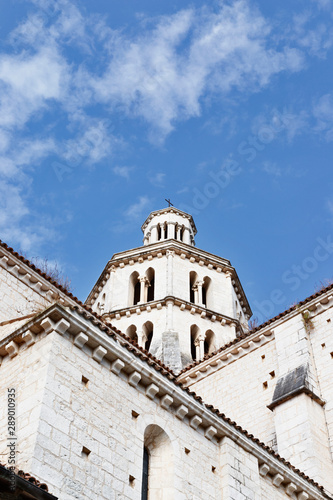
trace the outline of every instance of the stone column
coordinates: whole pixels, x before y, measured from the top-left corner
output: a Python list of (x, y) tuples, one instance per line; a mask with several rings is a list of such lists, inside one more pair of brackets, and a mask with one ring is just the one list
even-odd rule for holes
[(139, 346), (144, 348), (147, 340), (147, 338), (143, 330), (137, 330), (138, 344)]
[(168, 225), (168, 238), (173, 239), (175, 239), (176, 222), (169, 222)]
[(167, 295), (173, 295), (173, 258), (175, 254), (175, 252), (171, 250), (167, 250), (166, 254), (167, 258), (167, 282), (166, 291)]
[(194, 292), (194, 303), (197, 304), (199, 303), (199, 298), (198, 287), (196, 283), (192, 288), (192, 289)]
[(157, 225), (151, 227), (151, 234), (150, 243), (154, 243), (158, 241), (158, 238)]
[(200, 342), (199, 338), (198, 338), (194, 340), (194, 344), (196, 349), (196, 361), (199, 361), (201, 359), (200, 356)]
[(179, 240), (180, 242), (181, 236), (182, 226), (179, 226), (178, 224), (177, 231), (177, 240)]
[(198, 300), (197, 304), (201, 306), (203, 306), (203, 301), (202, 288), (204, 284), (204, 281), (197, 281), (196, 284), (198, 291)]
[(185, 226), (184, 235), (184, 243), (191, 245), (189, 244), (191, 244), (190, 229), (186, 227)]
[(198, 339), (199, 341), (199, 348), (200, 356), (200, 360), (203, 359), (204, 355), (204, 340), (205, 340), (204, 336), (200, 335)]
[(140, 299), (139, 304), (147, 302), (148, 292), (148, 286), (149, 284), (146, 276), (144, 276), (139, 278), (140, 284)]

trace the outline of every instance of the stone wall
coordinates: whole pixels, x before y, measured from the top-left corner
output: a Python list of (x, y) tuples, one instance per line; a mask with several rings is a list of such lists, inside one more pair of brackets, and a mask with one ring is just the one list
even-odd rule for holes
[[(31, 347), (22, 346), (13, 358), (5, 357), (0, 368), (1, 394), (14, 382), (17, 389), (18, 465), (49, 485), (50, 491), (63, 500), (140, 499), (144, 444), (150, 449), (153, 457), (157, 457), (154, 467), (160, 467), (166, 487), (150, 500), (198, 500), (204, 498), (208, 500), (266, 500), (288, 498), (284, 485), (276, 487), (267, 473), (269, 466), (262, 475), (258, 460), (249, 450), (252, 445), (249, 440), (247, 451), (238, 444), (245, 438), (234, 429), (235, 441), (225, 436), (220, 442), (207, 438), (203, 430), (192, 428), (189, 423), (163, 407), (159, 399), (149, 394), (139, 384), (135, 387), (130, 384), (125, 373), (120, 373), (121, 363), (114, 366), (100, 358), (82, 343), (84, 336), (78, 333), (80, 340), (75, 341), (81, 348), (74, 344), (72, 335), (66, 332), (69, 323), (64, 321), (59, 333), (49, 328), (52, 322), (42, 323), (46, 329)], [(5, 448), (6, 433), (3, 427), (1, 449)], [(1, 416), (5, 417), (4, 404), (2, 400)], [(285, 484), (291, 484), (291, 480), (284, 477)], [(323, 498), (319, 492), (314, 498)], [(78, 317), (74, 321), (78, 330)]]
[(12, 266), (7, 269), (0, 265), (0, 323), (9, 320), (14, 319), (40, 311), (46, 307), (51, 303), (44, 295), (39, 293), (38, 290), (33, 288), (32, 283), (26, 283), (23, 278), (23, 276), (17, 275), (17, 270)]
[(304, 309), (268, 327), (273, 333), (272, 340), (233, 359), (233, 346), (228, 349), (230, 360), (217, 369), (203, 371), (199, 380), (188, 378), (186, 383), (206, 401), (211, 403), (231, 417), (239, 424), (279, 452), (286, 459), (333, 492), (333, 466), (332, 455), (333, 433), (333, 312), (332, 300), (324, 297), (309, 305), (309, 310)]

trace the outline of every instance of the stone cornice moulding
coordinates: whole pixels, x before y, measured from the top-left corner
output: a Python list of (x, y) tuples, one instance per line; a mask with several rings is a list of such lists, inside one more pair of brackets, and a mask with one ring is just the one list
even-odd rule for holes
[(189, 221), (192, 227), (193, 232), (194, 236), (197, 234), (197, 230), (193, 217), (189, 214), (181, 210), (174, 207), (166, 207), (166, 208), (159, 210), (154, 211), (150, 213), (146, 220), (144, 222), (141, 227), (142, 232), (144, 232), (145, 228), (149, 225), (149, 223), (154, 217), (167, 213), (173, 213), (177, 215), (181, 216)]
[(243, 357), (261, 347), (271, 341), (275, 338), (274, 332), (268, 329), (263, 333), (261, 332), (250, 338), (241, 339), (237, 344), (230, 346), (212, 357), (202, 361), (200, 363), (180, 374), (177, 378), (185, 387), (189, 387), (193, 384), (196, 383), (206, 377)]
[[(93, 357), (97, 350), (102, 353), (95, 362), (108, 369), (151, 399), (155, 400), (163, 408), (204, 436), (218, 446), (223, 438), (227, 437), (257, 458), (262, 476), (272, 475), (273, 484), (284, 489), (292, 488), (299, 494), (305, 493), (309, 496), (309, 500), (321, 500), (329, 497), (314, 484), (308, 481), (294, 469), (289, 467), (287, 462), (275, 456), (272, 451), (257, 440), (248, 435), (235, 423), (216, 415), (218, 411), (196, 400), (193, 394), (188, 392), (177, 383), (171, 374), (166, 376), (159, 373), (163, 369), (161, 365), (159, 370), (154, 369), (155, 362), (134, 346), (113, 332), (113, 336), (108, 336), (90, 321), (84, 318), (75, 310), (65, 309), (60, 305), (56, 304), (41, 314), (38, 321), (43, 325), (47, 334), (54, 333), (66, 338), (87, 355)], [(38, 344), (37, 334), (33, 344), (29, 342), (26, 348), (32, 348)], [(137, 352), (140, 356), (135, 356), (133, 352), (126, 350), (125, 345), (130, 346), (132, 350)], [(277, 474), (283, 478), (278, 484), (273, 482)], [(50, 316), (57, 312), (58, 321), (54, 321)], [(17, 344), (18, 356), (23, 347)], [(132, 381), (134, 373), (136, 381)], [(194, 425), (195, 419), (199, 425)], [(22, 327), (20, 335), (24, 333)]]
[(181, 311), (188, 310), (194, 315), (199, 315), (204, 319), (206, 319), (215, 322), (219, 322), (230, 326), (233, 324), (239, 329), (241, 333), (244, 333), (242, 326), (238, 319), (230, 317), (221, 313), (211, 310), (199, 305), (188, 302), (183, 299), (173, 296), (166, 296), (164, 298), (142, 304), (137, 304), (105, 313), (102, 315), (103, 321), (115, 319), (118, 320), (125, 316), (129, 317), (136, 314), (140, 314), (146, 311), (149, 313), (153, 309), (160, 309), (165, 306), (166, 306), (168, 301), (172, 301), (174, 305), (179, 307)]
[(96, 300), (106, 283), (111, 271), (115, 273), (118, 267), (122, 268), (128, 265), (132, 266), (136, 263), (142, 263), (146, 260), (151, 262), (153, 259), (160, 258), (171, 250), (178, 256), (183, 259), (193, 260), (193, 262), (206, 267), (219, 273), (223, 272), (231, 277), (236, 296), (240, 295), (239, 299), (244, 313), (250, 316), (253, 314), (235, 268), (231, 266), (230, 261), (191, 246), (177, 240), (165, 240), (153, 244), (129, 250), (125, 252), (114, 254), (110, 261), (108, 262), (87, 298), (86, 303), (92, 305)]
[[(275, 335), (274, 331), (286, 322), (296, 316), (308, 311), (310, 313), (309, 318), (310, 320), (314, 319), (317, 314), (321, 314), (333, 306), (333, 291), (330, 289), (322, 295), (318, 296), (294, 309), (282, 315), (277, 317), (266, 323), (262, 327), (258, 327), (252, 332), (250, 331), (245, 339), (240, 339), (232, 345), (224, 348), (221, 348), (207, 360), (203, 360), (193, 367), (189, 368), (185, 368), (183, 372), (179, 375), (178, 380), (184, 380), (191, 375), (189, 373), (200, 371), (200, 367), (207, 364), (214, 364), (214, 362), (221, 353), (225, 353), (229, 350), (235, 349), (242, 344), (240, 342), (249, 342), (258, 336), (263, 335), (267, 336), (267, 332), (270, 331)], [(310, 327), (309, 332), (311, 336), (312, 327)]]

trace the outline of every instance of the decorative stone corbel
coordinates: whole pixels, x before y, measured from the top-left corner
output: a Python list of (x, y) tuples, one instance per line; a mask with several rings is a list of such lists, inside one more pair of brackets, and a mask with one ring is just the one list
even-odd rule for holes
[(104, 347), (100, 346), (99, 346), (95, 348), (92, 355), (93, 359), (99, 363), (101, 363), (102, 360), (107, 353), (107, 351)]

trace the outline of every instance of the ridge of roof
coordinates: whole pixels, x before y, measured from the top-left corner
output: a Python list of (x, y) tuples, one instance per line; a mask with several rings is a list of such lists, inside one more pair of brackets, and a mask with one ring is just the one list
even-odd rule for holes
[(254, 328), (248, 332), (243, 334), (226, 344), (222, 346), (218, 349), (212, 353), (204, 356), (202, 360), (196, 361), (187, 366), (179, 373), (178, 377), (184, 373), (208, 360), (212, 358), (216, 355), (233, 346), (243, 340), (249, 337), (255, 333), (268, 326), (292, 312), (303, 306), (324, 294), (333, 289), (333, 283), (323, 289), (315, 293), (294, 305), (258, 326)]

